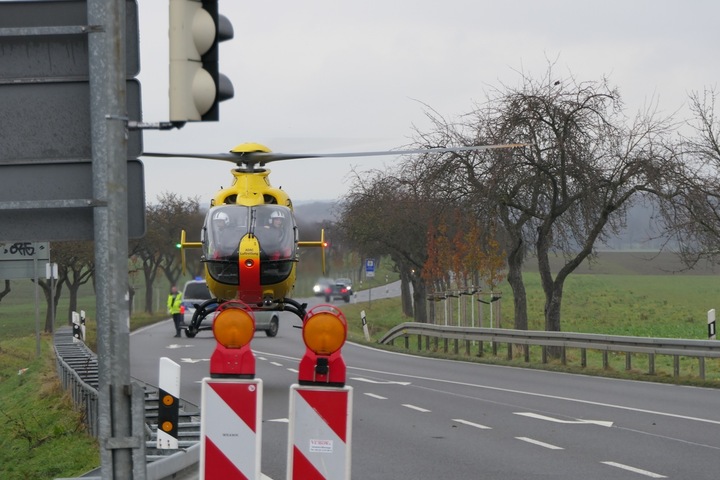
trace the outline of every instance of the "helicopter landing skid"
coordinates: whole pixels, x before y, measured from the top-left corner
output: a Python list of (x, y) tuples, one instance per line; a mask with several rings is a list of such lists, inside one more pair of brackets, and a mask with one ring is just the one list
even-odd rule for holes
[(209, 299), (199, 305), (195, 305), (196, 308), (190, 323), (185, 330), (186, 337), (190, 338), (194, 338), (200, 330), (211, 330), (213, 326), (202, 326), (203, 320), (217, 309), (219, 305), (218, 299)]
[(307, 307), (307, 303), (300, 303), (290, 298), (286, 298), (282, 300), (283, 304), (283, 310), (296, 314), (303, 322), (307, 313), (306, 309)]

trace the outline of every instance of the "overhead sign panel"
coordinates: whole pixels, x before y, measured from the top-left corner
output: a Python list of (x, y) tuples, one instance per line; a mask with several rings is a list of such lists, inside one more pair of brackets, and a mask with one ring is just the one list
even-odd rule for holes
[[(40, 162), (92, 161), (89, 89), (89, 82), (62, 82), (60, 83), (38, 83), (0, 84), (0, 132), (3, 132), (2, 148), (0, 148), (0, 164)], [(126, 83), (127, 89), (127, 108), (129, 119), (141, 119), (141, 95), (139, 82), (131, 80)], [(142, 137), (140, 131), (131, 131), (128, 140), (128, 158), (138, 158), (142, 153)], [(3, 60), (0, 54), (0, 65)], [(0, 66), (0, 72), (5, 68)]]
[[(93, 26), (88, 25), (87, 16), (87, 2), (83, 0), (65, 0), (61, 1), (48, 1), (0, 2), (0, 29), (17, 29), (16, 35), (7, 35), (12, 31), (6, 31), (2, 36), (0, 52), (0, 77), (6, 81), (21, 79), (61, 78), (67, 80), (88, 79), (88, 41), (87, 32), (93, 31)], [(139, 29), (137, 3), (133, 0), (127, 0), (126, 5), (126, 78), (133, 78), (139, 73), (140, 65), (138, 41), (137, 41)], [(32, 34), (29, 39), (27, 28), (45, 28), (44, 35)], [(60, 27), (69, 33), (60, 34)]]
[[(0, 242), (21, 238), (31, 241), (93, 240), (94, 236), (93, 208), (96, 204), (93, 198), (93, 175), (91, 162), (75, 163), (0, 165)], [(141, 238), (145, 232), (145, 209), (143, 164), (138, 159), (127, 162), (128, 214), (128, 229), (130, 238)], [(32, 188), (27, 188), (28, 178), (32, 183)]]

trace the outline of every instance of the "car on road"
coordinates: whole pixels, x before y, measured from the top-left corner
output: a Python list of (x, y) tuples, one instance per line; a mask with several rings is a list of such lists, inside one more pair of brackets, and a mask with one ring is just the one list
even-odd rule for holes
[[(208, 288), (205, 280), (199, 279), (186, 282), (183, 291), (182, 303), (184, 318), (184, 329), (187, 337), (192, 338), (200, 331), (208, 330), (212, 330), (212, 314), (207, 316), (203, 321), (198, 324), (193, 324), (193, 318), (197, 309), (200, 308), (207, 310), (214, 311), (218, 305), (214, 300)], [(268, 337), (275, 337), (279, 329), (279, 313), (275, 311), (253, 311), (256, 324), (256, 331), (264, 331)]]
[[(335, 299), (341, 299), (348, 303), (349, 303), (352, 295), (352, 287), (348, 279), (336, 279), (333, 284), (325, 288), (325, 300), (328, 302)], [(347, 283), (340, 280), (345, 280), (349, 282)]]
[(349, 278), (338, 278), (334, 281), (338, 284), (344, 284), (347, 288), (351, 296), (353, 294), (352, 285), (352, 280)]
[(317, 281), (313, 287), (313, 292), (315, 296), (322, 296), (326, 295), (326, 290), (334, 284), (334, 280), (326, 277), (320, 277)]

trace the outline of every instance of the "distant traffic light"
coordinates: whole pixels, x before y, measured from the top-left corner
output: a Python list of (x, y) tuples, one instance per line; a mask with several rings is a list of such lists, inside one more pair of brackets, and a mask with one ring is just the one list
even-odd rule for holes
[(200, 121), (217, 121), (219, 117), (219, 102), (234, 97), (234, 90), (231, 81), (224, 75), (219, 72), (219, 42), (233, 38), (234, 33), (232, 25), (226, 17), (218, 14), (218, 0), (170, 0), (170, 19), (169, 38), (170, 60), (169, 91), (170, 121), (175, 122)]

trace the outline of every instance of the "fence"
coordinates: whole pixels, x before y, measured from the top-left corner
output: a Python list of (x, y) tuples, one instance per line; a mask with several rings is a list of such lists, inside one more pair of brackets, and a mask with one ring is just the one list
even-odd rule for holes
[(433, 339), (435, 349), (439, 349), (438, 339), (444, 339), (444, 351), (449, 352), (449, 340), (453, 341), (453, 352), (458, 355), (460, 347), (459, 342), (465, 341), (465, 354), (470, 356), (471, 342), (480, 342), (480, 352), (483, 352), (482, 342), (492, 342), (493, 353), (497, 355), (497, 344), (508, 344), (507, 352), (508, 360), (513, 358), (513, 345), (521, 346), (525, 361), (530, 362), (530, 346), (542, 346), (542, 362), (547, 363), (547, 347), (557, 347), (560, 351), (560, 359), (563, 365), (567, 364), (566, 352), (568, 348), (580, 348), (582, 368), (587, 367), (587, 349), (602, 351), (603, 368), (609, 368), (608, 352), (625, 352), (626, 370), (632, 369), (632, 354), (648, 354), (648, 375), (655, 375), (655, 355), (668, 355), (673, 357), (673, 373), (675, 378), (680, 375), (680, 357), (697, 358), (700, 378), (705, 380), (705, 358), (720, 358), (720, 342), (711, 340), (676, 339), (666, 338), (635, 337), (559, 332), (535, 331), (447, 326), (410, 322), (406, 322), (392, 328), (378, 341), (382, 344), (394, 344), (395, 339), (404, 338), (406, 349), (410, 350), (410, 337), (417, 335), (417, 349), (421, 350), (425, 338), (425, 349), (430, 350), (430, 339)]
[(71, 327), (62, 327), (54, 334), (54, 346), (58, 375), (63, 387), (72, 397), (74, 403), (83, 414), (85, 424), (89, 432), (93, 437), (98, 438), (98, 416), (99, 412), (97, 382), (97, 360), (95, 354), (85, 346), (83, 342), (74, 343)]

